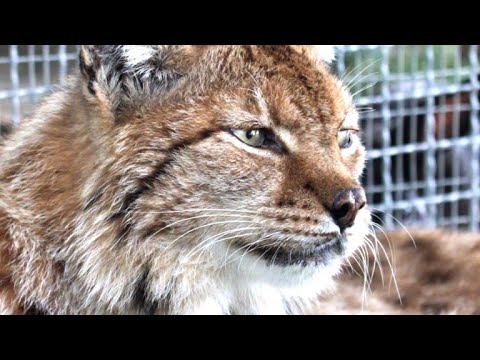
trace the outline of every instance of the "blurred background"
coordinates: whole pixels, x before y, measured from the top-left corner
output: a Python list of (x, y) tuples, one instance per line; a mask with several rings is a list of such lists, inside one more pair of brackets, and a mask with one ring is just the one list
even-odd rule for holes
[[(368, 150), (368, 160), (363, 182), (376, 221), (387, 229), (410, 227), (441, 227), (479, 232), (480, 228), (480, 128), (479, 105), (480, 73), (478, 45), (345, 45), (337, 47), (337, 58), (332, 67), (350, 88), (360, 113), (365, 145)], [(15, 126), (32, 112), (36, 103), (44, 96), (65, 82), (67, 76), (77, 70), (78, 45), (0, 45), (0, 135), (10, 126)]]

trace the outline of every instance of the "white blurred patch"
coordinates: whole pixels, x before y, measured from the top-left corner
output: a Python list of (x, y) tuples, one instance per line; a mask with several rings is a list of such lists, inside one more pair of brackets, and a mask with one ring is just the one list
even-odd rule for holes
[(122, 49), (123, 50), (123, 54), (127, 61), (127, 66), (134, 67), (140, 64), (145, 62), (153, 56), (156, 50), (151, 46), (147, 45), (124, 45)]
[(331, 63), (334, 60), (335, 56), (335, 45), (314, 45), (313, 48), (315, 56), (319, 59), (327, 63)]

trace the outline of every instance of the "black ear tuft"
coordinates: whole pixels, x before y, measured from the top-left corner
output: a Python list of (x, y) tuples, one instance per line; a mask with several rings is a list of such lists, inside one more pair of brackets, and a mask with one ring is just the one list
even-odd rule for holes
[(151, 45), (83, 45), (80, 51), (80, 69), (86, 84), (86, 88), (91, 95), (106, 97), (114, 111), (129, 105), (137, 99), (146, 99), (161, 95), (173, 85), (180, 75), (171, 64), (166, 67), (166, 61), (175, 50), (173, 46)]
[(80, 50), (79, 59), (80, 70), (84, 77), (87, 82), (87, 87), (89, 92), (93, 95), (95, 95), (95, 91), (93, 86), (96, 79), (96, 73), (99, 69), (100, 65), (98, 53), (98, 48), (93, 45), (83, 45)]

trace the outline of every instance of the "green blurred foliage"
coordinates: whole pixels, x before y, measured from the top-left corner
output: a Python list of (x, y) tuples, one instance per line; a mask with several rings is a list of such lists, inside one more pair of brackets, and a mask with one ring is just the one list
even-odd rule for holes
[[(351, 81), (350, 85), (352, 93), (360, 92), (356, 95), (364, 95), (368, 88), (368, 94), (381, 94), (381, 82), (386, 76), (390, 77), (391, 83), (412, 80), (426, 80), (428, 68), (433, 69), (434, 81), (450, 84), (460, 82), (468, 78), (468, 54), (469, 46), (459, 45), (396, 45), (387, 47), (381, 47), (374, 49), (364, 49), (353, 52), (348, 51), (344, 53), (345, 73), (340, 75), (346, 83)], [(388, 64), (383, 60), (388, 58)]]

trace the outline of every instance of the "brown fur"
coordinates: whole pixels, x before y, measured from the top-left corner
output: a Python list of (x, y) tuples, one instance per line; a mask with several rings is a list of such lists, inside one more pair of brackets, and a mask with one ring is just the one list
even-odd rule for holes
[[(258, 227), (243, 236), (242, 244), (249, 244), (267, 234), (281, 233), (313, 238), (320, 244), (335, 228), (329, 215), (329, 208), (339, 190), (359, 186), (358, 179), (363, 168), (364, 150), (359, 141), (348, 151), (339, 150), (336, 135), (347, 117), (353, 117), (348, 126), (356, 126), (356, 113), (347, 94), (309, 46), (156, 46), (131, 55), (131, 66), (116, 47), (84, 46), (81, 52), (81, 74), (72, 78), (66, 88), (47, 99), (31, 120), (24, 122), (5, 144), (0, 157), (0, 309), (5, 313), (228, 313), (249, 313), (282, 312), (284, 301), (294, 304), (297, 294), (285, 295), (291, 286), (278, 290), (274, 280), (266, 280), (256, 272), (259, 256), (242, 256), (252, 273), (240, 271), (242, 263), (223, 263), (231, 247), (213, 243), (194, 253), (206, 238), (243, 227), (225, 222), (229, 213)], [(261, 126), (285, 134), (282, 153), (249, 148), (227, 132), (232, 128), (248, 128)], [(293, 275), (285, 275), (260, 261), (265, 276), (286, 281), (308, 272), (327, 282), (335, 270), (321, 270), (313, 265), (292, 267)], [(271, 238), (258, 243), (258, 247), (307, 252), (313, 246), (310, 242)], [(365, 235), (369, 219), (368, 210), (363, 208), (354, 227), (347, 231), (351, 243)], [(186, 220), (189, 209), (205, 208), (232, 210), (202, 213), (213, 217)], [(255, 289), (241, 287), (246, 280), (255, 285)]]
[[(371, 292), (367, 293), (366, 300), (362, 305), (363, 279), (349, 269), (338, 279), (334, 294), (322, 297), (321, 303), (312, 311), (317, 314), (347, 313), (356, 314), (480, 314), (480, 283), (477, 276), (480, 271), (480, 234), (460, 233), (443, 230), (411, 230), (412, 240), (407, 232), (402, 230), (388, 233), (379, 237), (390, 258), (394, 259), (395, 278), (398, 284), (399, 293), (396, 289), (384, 252), (381, 259), (384, 276), (383, 282), (378, 266), (374, 272), (371, 287)], [(373, 269), (373, 254), (370, 253), (370, 269)], [(362, 274), (360, 267), (354, 266), (357, 273)]]

